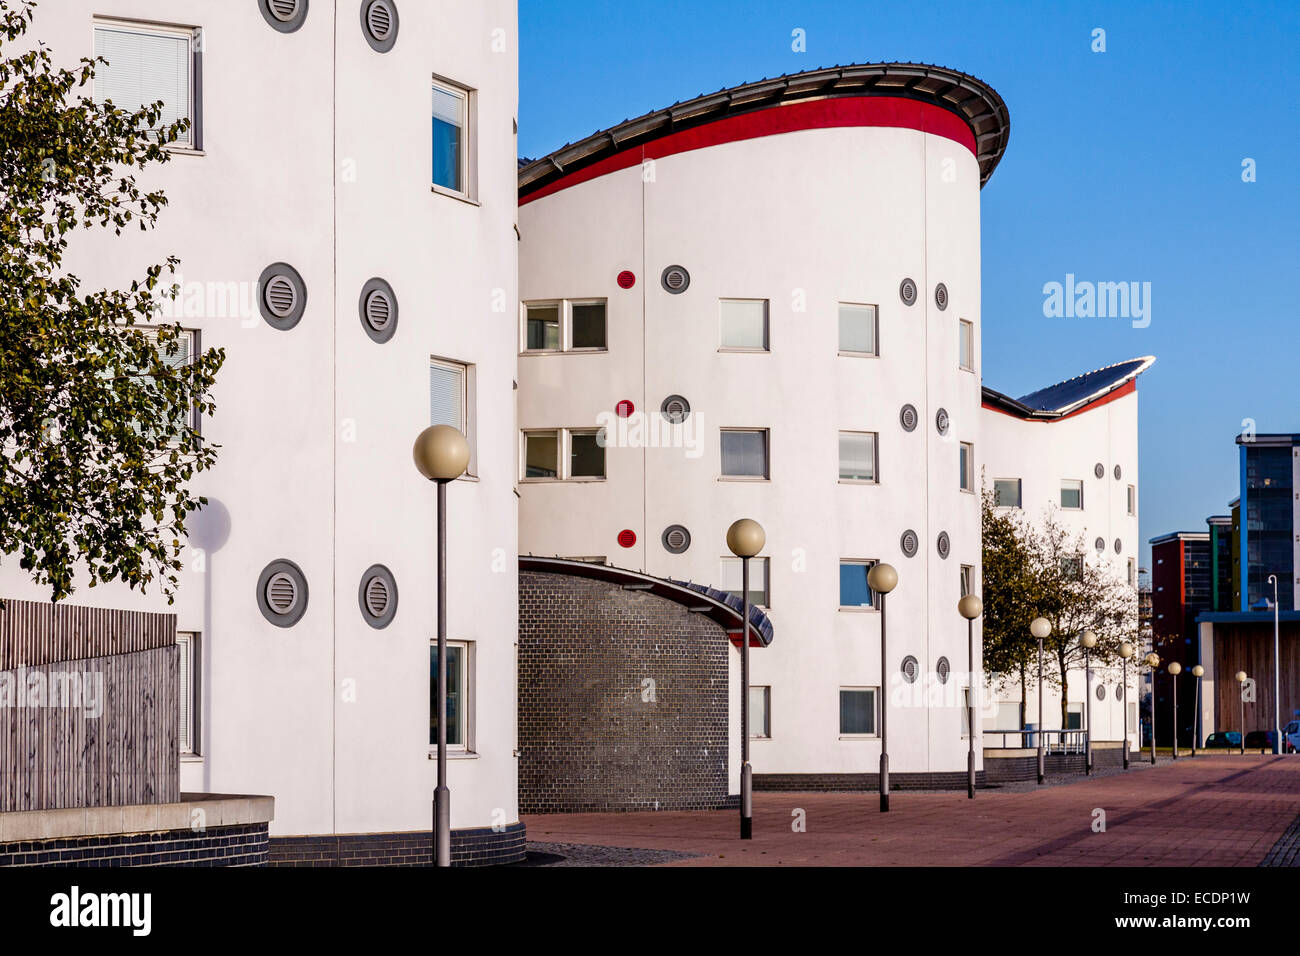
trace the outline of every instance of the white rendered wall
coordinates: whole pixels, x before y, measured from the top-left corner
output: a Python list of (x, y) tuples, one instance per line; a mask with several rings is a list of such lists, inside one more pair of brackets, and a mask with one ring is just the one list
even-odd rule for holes
[[(92, 53), (92, 17), (117, 17), (203, 27), (204, 155), (183, 154), (149, 177), (171, 200), (154, 233), (90, 234), (74, 246), (71, 265), (89, 287), (120, 286), (172, 252), (181, 258), (185, 283), (255, 283), (264, 266), (282, 259), (301, 271), (309, 293), (306, 314), (291, 332), (273, 330), (257, 313), (191, 311), (180, 322), (228, 353), (204, 435), (222, 446), (217, 467), (193, 483), (212, 503), (192, 523), (192, 545), (176, 604), (113, 586), (76, 589), (72, 603), (175, 612), (179, 630), (202, 633), (202, 756), (182, 764), (182, 790), (272, 794), (277, 799), (273, 835), (427, 829), (436, 769), (428, 745), (428, 643), (434, 632), (434, 489), (413, 469), (410, 444), (429, 419), (429, 359), (433, 354), (475, 364), (478, 478), (449, 486), (449, 636), (475, 642), (476, 679), (471, 693), (477, 755), (451, 762), (452, 827), (485, 826), (517, 820), (515, 755), (516, 509), (513, 491), (515, 328), (505, 317), (517, 295), (515, 216), (517, 61), (515, 3), (400, 2), (400, 33), (391, 53), (377, 54), (363, 40), (356, 3), (314, 3), (300, 31), (281, 35), (264, 22), (255, 2), (217, 4), (198, 0), (68, 0), (39, 6), (33, 31), (67, 66)], [(431, 192), (430, 82), (436, 74), (476, 90), (478, 205)], [(258, 611), (254, 588), (262, 567), (280, 557), (300, 564), (311, 590), (307, 613), (292, 629), (273, 628)], [(362, 283), (376, 274), (392, 283), (400, 304), (398, 332), (387, 344), (374, 344), (361, 329), (357, 305)], [(400, 592), (397, 617), (389, 628), (375, 631), (361, 618), (356, 591), (363, 571), (378, 562), (392, 569)], [(0, 595), (47, 598), (7, 559), (0, 566)]]

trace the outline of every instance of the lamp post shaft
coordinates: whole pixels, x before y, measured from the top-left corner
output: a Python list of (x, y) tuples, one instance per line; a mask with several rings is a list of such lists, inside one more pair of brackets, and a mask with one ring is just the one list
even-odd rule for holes
[(881, 753), (879, 767), (880, 812), (889, 812), (889, 775), (887, 725), (888, 697), (886, 630), (886, 595), (882, 592), (879, 596), (880, 601), (881, 651), (880, 725), (881, 731)]
[(434, 857), (436, 867), (449, 867), (451, 862), (450, 841), (450, 796), (447, 784), (447, 722), (446, 561), (446, 480), (437, 482), (437, 657), (438, 661), (437, 698), (438, 727), (437, 744), (437, 784), (434, 797), (435, 835)]
[(968, 618), (968, 697), (967, 701), (968, 723), (968, 799), (974, 799), (975, 795), (976, 776), (975, 763), (975, 703), (976, 683), (974, 662), (973, 620)]
[(1199, 740), (1199, 734), (1201, 715), (1201, 684), (1202, 678), (1197, 675), (1195, 688), (1194, 703), (1193, 736), (1192, 741), (1191, 756), (1195, 758)]
[(1244, 688), (1244, 684), (1239, 686), (1240, 696), (1241, 700), (1240, 707), (1241, 718), (1240, 723), (1241, 728), (1240, 737), (1240, 753), (1244, 756), (1245, 750), (1244, 741), (1246, 733), (1244, 714), (1244, 705), (1245, 701)]
[(749, 557), (742, 557), (742, 601), (741, 652), (741, 766), (740, 835), (742, 839), (752, 839), (752, 773), (749, 756), (749, 622), (750, 612), (749, 589)]
[(1157, 699), (1155, 673), (1155, 668), (1151, 667), (1151, 748), (1150, 761), (1153, 767), (1156, 763), (1156, 719)]
[(1121, 700), (1121, 707), (1123, 727), (1122, 754), (1122, 761), (1123, 769), (1127, 771), (1129, 764), (1129, 748), (1127, 718), (1129, 689), (1127, 683), (1127, 658), (1122, 658), (1122, 680), (1123, 694)]
[(1090, 652), (1085, 648), (1085, 719), (1086, 723), (1085, 738), (1085, 774), (1091, 774), (1093, 766), (1092, 761), (1091, 732), (1091, 696)]
[(1176, 760), (1179, 756), (1178, 745), (1178, 732), (1179, 728), (1177, 712), (1178, 708), (1178, 690), (1176, 676), (1170, 673), (1173, 716), (1173, 724), (1172, 759)]
[(1043, 716), (1043, 661), (1044, 647), (1043, 638), (1038, 638), (1037, 683), (1037, 708), (1038, 712), (1036, 741), (1037, 745), (1037, 782), (1040, 786), (1045, 781), (1045, 762)]

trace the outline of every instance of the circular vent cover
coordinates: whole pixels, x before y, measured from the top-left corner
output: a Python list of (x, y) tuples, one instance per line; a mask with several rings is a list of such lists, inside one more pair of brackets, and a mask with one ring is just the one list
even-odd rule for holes
[(936, 663), (936, 673), (940, 682), (946, 684), (949, 678), (951, 671), (951, 666), (949, 661), (945, 656), (941, 656)]
[(291, 329), (300, 321), (305, 310), (307, 295), (304, 281), (296, 269), (286, 263), (281, 262), (272, 264), (262, 271), (258, 281), (259, 294), (258, 299), (260, 311), (265, 321), (274, 328), (282, 331)]
[(910, 278), (906, 278), (900, 283), (899, 292), (900, 298), (905, 305), (910, 306), (916, 303), (917, 295), (917, 288), (915, 282)]
[(1094, 472), (1096, 477), (1100, 479), (1104, 477), (1105, 471), (1104, 465), (1099, 462), (1095, 465)]
[(1114, 688), (1113, 695), (1116, 700), (1122, 700), (1124, 697), (1124, 688), (1122, 683), (1117, 683)]
[(903, 660), (901, 664), (901, 672), (907, 683), (915, 683), (919, 675), (919, 662), (914, 656), (908, 655)]
[(670, 395), (661, 402), (661, 413), (666, 420), (673, 424), (681, 424), (690, 416), (690, 406), (688, 401), (680, 395)]
[(635, 532), (629, 529), (625, 529), (620, 531), (617, 537), (618, 544), (624, 548), (630, 548), (634, 546), (637, 540)]
[(1117, 554), (1122, 554), (1122, 542), (1120, 538), (1116, 538), (1113, 543), (1114, 552)]
[(307, 14), (308, 0), (259, 0), (259, 8), (265, 20), (275, 29), (280, 32), (289, 33), (293, 32), (300, 28)]
[(936, 546), (939, 556), (944, 559), (948, 558), (950, 551), (950, 539), (947, 531), (941, 531), (937, 537)]
[(371, 48), (378, 52), (387, 52), (392, 49), (396, 41), (399, 25), (399, 18), (395, 3), (391, 0), (369, 0), (361, 6), (361, 21), (363, 34)]
[(297, 623), (305, 612), (308, 601), (308, 591), (306, 579), (299, 567), (291, 561), (283, 559), (269, 563), (259, 576), (256, 595), (259, 608), (265, 619), (277, 627), (289, 627)]
[(1105, 551), (1105, 542), (1103, 538), (1099, 537), (1094, 541), (1095, 549), (1099, 552)]
[(950, 421), (949, 414), (944, 408), (940, 408), (936, 414), (936, 426), (937, 430), (940, 435), (946, 435), (949, 429)]
[(1103, 701), (1106, 696), (1105, 684), (1098, 684), (1095, 690), (1095, 695), (1098, 701)]
[(628, 270), (624, 270), (619, 273), (617, 277), (617, 283), (619, 287), (626, 290), (634, 287), (636, 281), (636, 277), (634, 273)]
[(1114, 466), (1113, 472), (1115, 480), (1121, 480), (1122, 476), (1122, 472), (1121, 468), (1118, 464)]
[(684, 553), (689, 548), (691, 541), (691, 536), (689, 532), (684, 526), (676, 524), (666, 528), (662, 535), (662, 542), (664, 547), (669, 553), (676, 554)]
[(671, 294), (680, 294), (688, 288), (690, 283), (690, 276), (687, 270), (679, 265), (671, 265), (663, 270), (661, 277), (662, 287)]
[(941, 311), (946, 310), (948, 303), (948, 291), (945, 283), (939, 282), (936, 287), (934, 294), (935, 301), (937, 308)]
[(914, 530), (908, 529), (900, 536), (900, 548), (905, 556), (912, 557), (917, 553), (919, 546), (919, 540), (917, 535)]
[(379, 343), (387, 342), (395, 334), (398, 318), (398, 306), (397, 299), (390, 284), (381, 278), (375, 277), (366, 282), (362, 289), (359, 301), (359, 312), (363, 329), (372, 340)]
[(916, 408), (910, 404), (904, 404), (900, 410), (899, 416), (900, 426), (907, 432), (913, 432), (917, 426), (919, 418)]
[(382, 629), (390, 624), (396, 612), (398, 601), (398, 591), (392, 574), (386, 566), (377, 564), (367, 569), (361, 577), (358, 590), (358, 600), (362, 616), (369, 625), (377, 629)]
[(626, 419), (635, 412), (635, 404), (630, 400), (625, 399), (619, 401), (615, 407), (615, 412), (618, 417)]

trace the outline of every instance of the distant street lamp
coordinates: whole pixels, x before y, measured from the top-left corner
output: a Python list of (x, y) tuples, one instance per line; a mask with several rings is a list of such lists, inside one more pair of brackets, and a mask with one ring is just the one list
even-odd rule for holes
[(436, 627), (438, 664), (437, 693), (437, 784), (434, 796), (434, 865), (448, 868), (451, 864), (450, 837), (450, 798), (447, 783), (447, 704), (446, 579), (446, 486), (466, 471), (470, 455), (468, 443), (462, 432), (448, 425), (433, 425), (421, 431), (414, 444), (413, 457), (416, 467), (423, 476), (437, 484), (437, 618)]
[(1151, 763), (1153, 767), (1156, 763), (1156, 707), (1157, 703), (1155, 674), (1160, 662), (1159, 656), (1154, 651), (1147, 654), (1143, 662), (1150, 668), (1151, 690)]
[(1167, 668), (1171, 681), (1173, 716), (1173, 739), (1172, 756), (1174, 760), (1178, 759), (1178, 722), (1177, 717), (1178, 691), (1176, 677), (1182, 670), (1181, 664), (1176, 661), (1172, 661)]
[(1037, 640), (1038, 662), (1038, 684), (1037, 695), (1038, 717), (1036, 738), (1037, 748), (1037, 784), (1042, 785), (1045, 779), (1045, 760), (1043, 726), (1043, 667), (1044, 639), (1051, 634), (1051, 623), (1046, 618), (1038, 617), (1031, 622), (1030, 628), (1031, 634)]
[(1274, 615), (1274, 728), (1273, 753), (1278, 754), (1282, 753), (1281, 744), (1280, 702), (1280, 651), (1279, 642), (1280, 620), (1280, 611), (1278, 601), (1278, 580), (1276, 574), (1270, 574), (1267, 580), (1273, 585), (1274, 593), (1273, 603)]
[(1098, 643), (1097, 635), (1092, 630), (1086, 630), (1080, 639), (1080, 644), (1083, 648), (1085, 660), (1085, 720), (1086, 724), (1085, 735), (1085, 774), (1091, 774), (1092, 770), (1091, 711), (1091, 693), (1090, 652)]
[(1124, 771), (1128, 769), (1129, 763), (1128, 728), (1127, 721), (1129, 689), (1127, 683), (1127, 667), (1128, 661), (1135, 654), (1135, 647), (1131, 642), (1123, 641), (1119, 649), (1122, 665), (1122, 684), (1123, 690), (1121, 707), (1123, 726), (1122, 763)]
[(974, 799), (976, 775), (975, 766), (975, 713), (976, 671), (974, 665), (973, 622), (982, 612), (982, 603), (980, 598), (973, 594), (968, 594), (959, 599), (958, 606), (959, 614), (968, 621), (968, 690), (967, 694), (968, 734), (968, 798)]
[(881, 699), (880, 706), (880, 720), (881, 752), (879, 766), (880, 812), (889, 812), (889, 781), (887, 727), (887, 676), (888, 672), (886, 640), (886, 595), (896, 587), (898, 580), (897, 572), (890, 564), (878, 563), (869, 570), (867, 581), (869, 588), (880, 596)]
[(1244, 714), (1245, 692), (1245, 681), (1249, 678), (1245, 670), (1236, 672), (1235, 678), (1239, 685), (1240, 691), (1239, 695), (1240, 699), (1240, 713), (1241, 717), (1240, 724), (1241, 729), (1240, 734), (1241, 755), (1244, 755), (1245, 751), (1244, 743), (1246, 734)]
[(752, 839), (752, 770), (749, 758), (749, 647), (750, 639), (749, 560), (760, 552), (765, 544), (765, 531), (759, 523), (751, 519), (743, 518), (734, 522), (727, 531), (726, 542), (730, 551), (742, 560), (742, 622), (740, 648), (741, 653), (741, 776), (740, 835), (742, 839)]
[(1192, 666), (1191, 673), (1196, 679), (1194, 700), (1195, 704), (1193, 727), (1192, 751), (1191, 756), (1195, 757), (1200, 738), (1201, 696), (1202, 679), (1204, 672), (1204, 667), (1199, 664)]

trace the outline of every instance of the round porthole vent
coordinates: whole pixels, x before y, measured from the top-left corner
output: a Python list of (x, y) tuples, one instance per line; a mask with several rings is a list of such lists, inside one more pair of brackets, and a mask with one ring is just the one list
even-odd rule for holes
[(1099, 462), (1095, 466), (1094, 471), (1096, 478), (1100, 479), (1104, 477), (1105, 471), (1104, 465)]
[(935, 288), (934, 295), (936, 307), (941, 311), (945, 310), (948, 304), (949, 298), (946, 284), (939, 282)]
[(395, 334), (398, 318), (398, 306), (397, 299), (390, 284), (384, 280), (376, 277), (366, 282), (362, 289), (359, 301), (359, 311), (363, 329), (372, 340), (378, 343), (388, 342)]
[(259, 8), (264, 18), (270, 26), (280, 32), (287, 33), (293, 32), (300, 28), (306, 16), (308, 7), (308, 0), (259, 0)]
[(943, 531), (938, 534), (936, 544), (937, 552), (942, 559), (946, 559), (949, 555), (950, 551), (950, 539), (947, 531)]
[(917, 426), (919, 419), (917, 409), (912, 404), (904, 404), (900, 410), (899, 419), (901, 427), (907, 432), (913, 432)]
[(901, 672), (904, 679), (907, 683), (915, 683), (919, 676), (920, 669), (918, 659), (911, 655), (907, 655), (903, 660), (901, 664)]
[(396, 583), (390, 570), (383, 565), (377, 564), (367, 569), (361, 577), (358, 590), (358, 600), (362, 616), (369, 625), (377, 629), (381, 629), (388, 626), (394, 618), (398, 602), (398, 593)]
[(917, 287), (915, 282), (910, 278), (906, 278), (900, 283), (899, 292), (900, 298), (905, 305), (910, 306), (916, 303), (917, 295)]
[(1122, 553), (1122, 542), (1120, 538), (1116, 538), (1113, 543), (1113, 547), (1114, 551), (1117, 555)]
[(617, 541), (620, 546), (624, 548), (630, 548), (634, 546), (637, 540), (635, 532), (630, 529), (623, 529), (617, 536)]
[(385, 53), (392, 49), (396, 41), (399, 25), (399, 18), (395, 3), (391, 0), (369, 0), (361, 7), (361, 22), (364, 36), (371, 48), (378, 52)]
[(688, 530), (682, 525), (671, 525), (665, 529), (662, 535), (662, 542), (665, 550), (673, 554), (681, 554), (689, 549), (691, 541), (691, 536)]
[(949, 429), (950, 423), (949, 413), (944, 408), (940, 408), (936, 414), (936, 426), (937, 430), (940, 435), (946, 435)]
[(281, 262), (272, 264), (262, 271), (258, 282), (260, 311), (265, 321), (274, 328), (284, 331), (291, 329), (300, 321), (305, 310), (307, 295), (305, 284), (298, 271), (286, 263)]
[(671, 395), (663, 400), (661, 404), (661, 414), (670, 424), (680, 424), (686, 421), (690, 414), (690, 404), (685, 398), (679, 395)]
[(940, 683), (946, 684), (951, 674), (951, 666), (949, 661), (945, 656), (941, 656), (936, 663), (936, 674)]
[(631, 270), (622, 270), (617, 277), (617, 283), (621, 289), (627, 290), (633, 288), (636, 282), (636, 276)]
[(1115, 480), (1121, 480), (1122, 476), (1122, 472), (1121, 468), (1118, 464), (1113, 467), (1113, 473)]
[(1122, 683), (1117, 683), (1113, 690), (1113, 695), (1116, 700), (1123, 700), (1124, 696), (1124, 687)]
[(289, 627), (297, 623), (305, 612), (308, 601), (307, 582), (300, 568), (293, 562), (283, 559), (269, 563), (262, 571), (257, 582), (257, 601), (262, 614), (272, 624), (279, 627)]
[(1095, 695), (1098, 701), (1104, 701), (1106, 696), (1105, 684), (1098, 684), (1095, 690)]
[(680, 265), (671, 265), (664, 269), (661, 278), (662, 287), (671, 294), (680, 294), (688, 288), (690, 283), (690, 276), (688, 271)]
[(1105, 549), (1105, 542), (1103, 538), (1099, 537), (1094, 541), (1095, 549), (1099, 552), (1103, 552)]
[(900, 536), (900, 548), (903, 554), (908, 557), (914, 557), (919, 548), (919, 540), (917, 535), (914, 530), (908, 529)]

